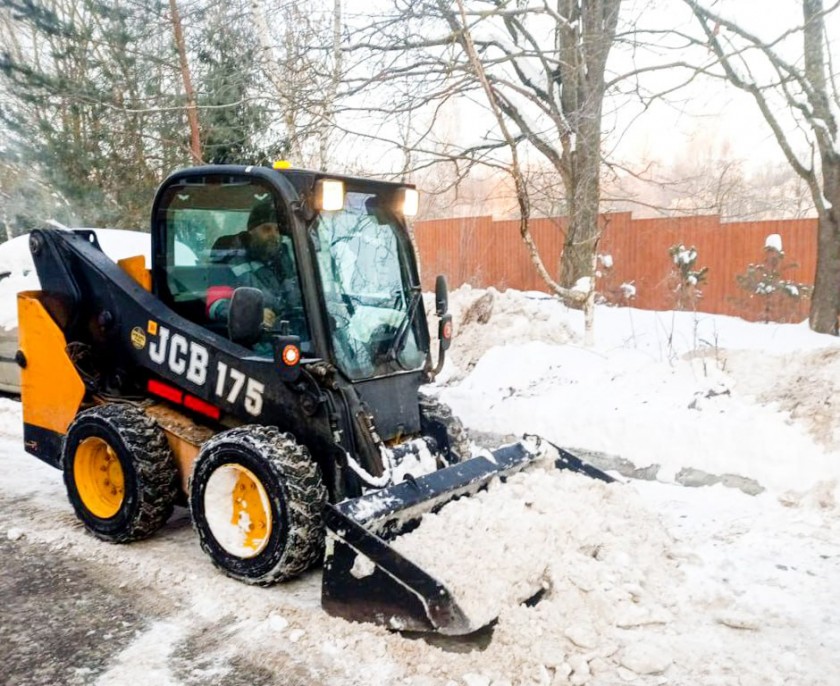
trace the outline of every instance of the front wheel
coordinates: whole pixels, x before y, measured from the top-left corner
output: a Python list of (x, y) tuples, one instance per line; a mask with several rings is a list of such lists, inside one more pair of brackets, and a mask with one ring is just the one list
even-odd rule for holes
[(471, 452), (469, 436), (460, 419), (454, 415), (450, 407), (432, 396), (427, 396), (420, 394), (419, 402), (421, 430), (424, 434), (432, 436), (445, 456), (447, 465), (455, 464), (470, 458)]
[(204, 444), (196, 461), (190, 488), (190, 505), (193, 521), (202, 548), (227, 575), (250, 584), (267, 585), (297, 576), (322, 558), (324, 537), (323, 510), (328, 497), (319, 470), (306, 448), (298, 443), (291, 434), (280, 432), (276, 427), (248, 426), (226, 431), (215, 436)]

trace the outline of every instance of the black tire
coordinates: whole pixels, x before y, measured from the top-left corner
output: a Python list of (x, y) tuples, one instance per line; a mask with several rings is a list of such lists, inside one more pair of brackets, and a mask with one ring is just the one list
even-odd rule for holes
[(89, 532), (101, 539), (116, 543), (124, 543), (148, 537), (161, 527), (171, 514), (178, 491), (178, 473), (173, 454), (162, 429), (139, 409), (130, 405), (104, 404), (80, 413), (70, 426), (63, 443), (61, 460), (68, 497), (77, 515)]
[[(274, 427), (252, 425), (229, 430), (216, 435), (204, 444), (196, 461), (190, 485), (190, 509), (201, 546), (216, 566), (232, 577), (250, 584), (267, 585), (295, 577), (322, 559), (324, 543), (323, 510), (327, 501), (327, 494), (319, 469), (306, 448), (298, 443), (293, 436)], [(252, 499), (235, 498), (236, 489), (245, 489)]]
[(450, 407), (433, 397), (420, 395), (419, 399), (420, 411), (421, 431), (426, 435), (432, 436), (436, 441), (443, 454), (447, 465), (459, 463), (469, 458), (471, 453), (469, 436), (460, 419), (454, 415)]

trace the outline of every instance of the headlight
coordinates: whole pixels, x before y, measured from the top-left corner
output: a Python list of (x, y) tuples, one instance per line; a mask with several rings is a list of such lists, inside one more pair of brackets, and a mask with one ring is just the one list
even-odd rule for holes
[(316, 182), (314, 204), (316, 209), (322, 211), (337, 211), (343, 209), (344, 205), (344, 182), (332, 179), (321, 179)]
[(419, 193), (416, 189), (410, 188), (400, 188), (397, 194), (397, 211), (408, 217), (416, 216), (419, 208)]

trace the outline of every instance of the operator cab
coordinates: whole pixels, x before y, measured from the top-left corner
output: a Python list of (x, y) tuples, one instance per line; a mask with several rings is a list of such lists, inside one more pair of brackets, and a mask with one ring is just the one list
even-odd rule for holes
[[(422, 369), (428, 353), (428, 334), (416, 266), (402, 216), (407, 188), (401, 185), (336, 177), (327, 178), (313, 172), (259, 168), (206, 167), (177, 172), (164, 183), (156, 199), (153, 226), (154, 288), (161, 300), (183, 317), (223, 336), (229, 335), (223, 312), (235, 289), (246, 285), (263, 291), (265, 306), (275, 310), (277, 324), (251, 347), (257, 355), (272, 355), (270, 337), (279, 333), (300, 337), (302, 357), (330, 359), (352, 382)], [(274, 250), (260, 251), (259, 231), (270, 234), (276, 231)]]

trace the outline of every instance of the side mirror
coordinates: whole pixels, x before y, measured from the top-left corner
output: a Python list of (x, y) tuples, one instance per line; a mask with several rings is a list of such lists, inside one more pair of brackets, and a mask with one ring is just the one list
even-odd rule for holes
[(242, 345), (249, 346), (256, 342), (259, 338), (262, 330), (264, 301), (262, 291), (256, 288), (248, 287), (240, 287), (235, 289), (230, 304), (228, 318), (228, 331), (230, 339), (234, 342)]
[(441, 317), (447, 313), (448, 309), (448, 289), (446, 279), (444, 275), (438, 275), (436, 278), (435, 292), (436, 310), (437, 317)]

